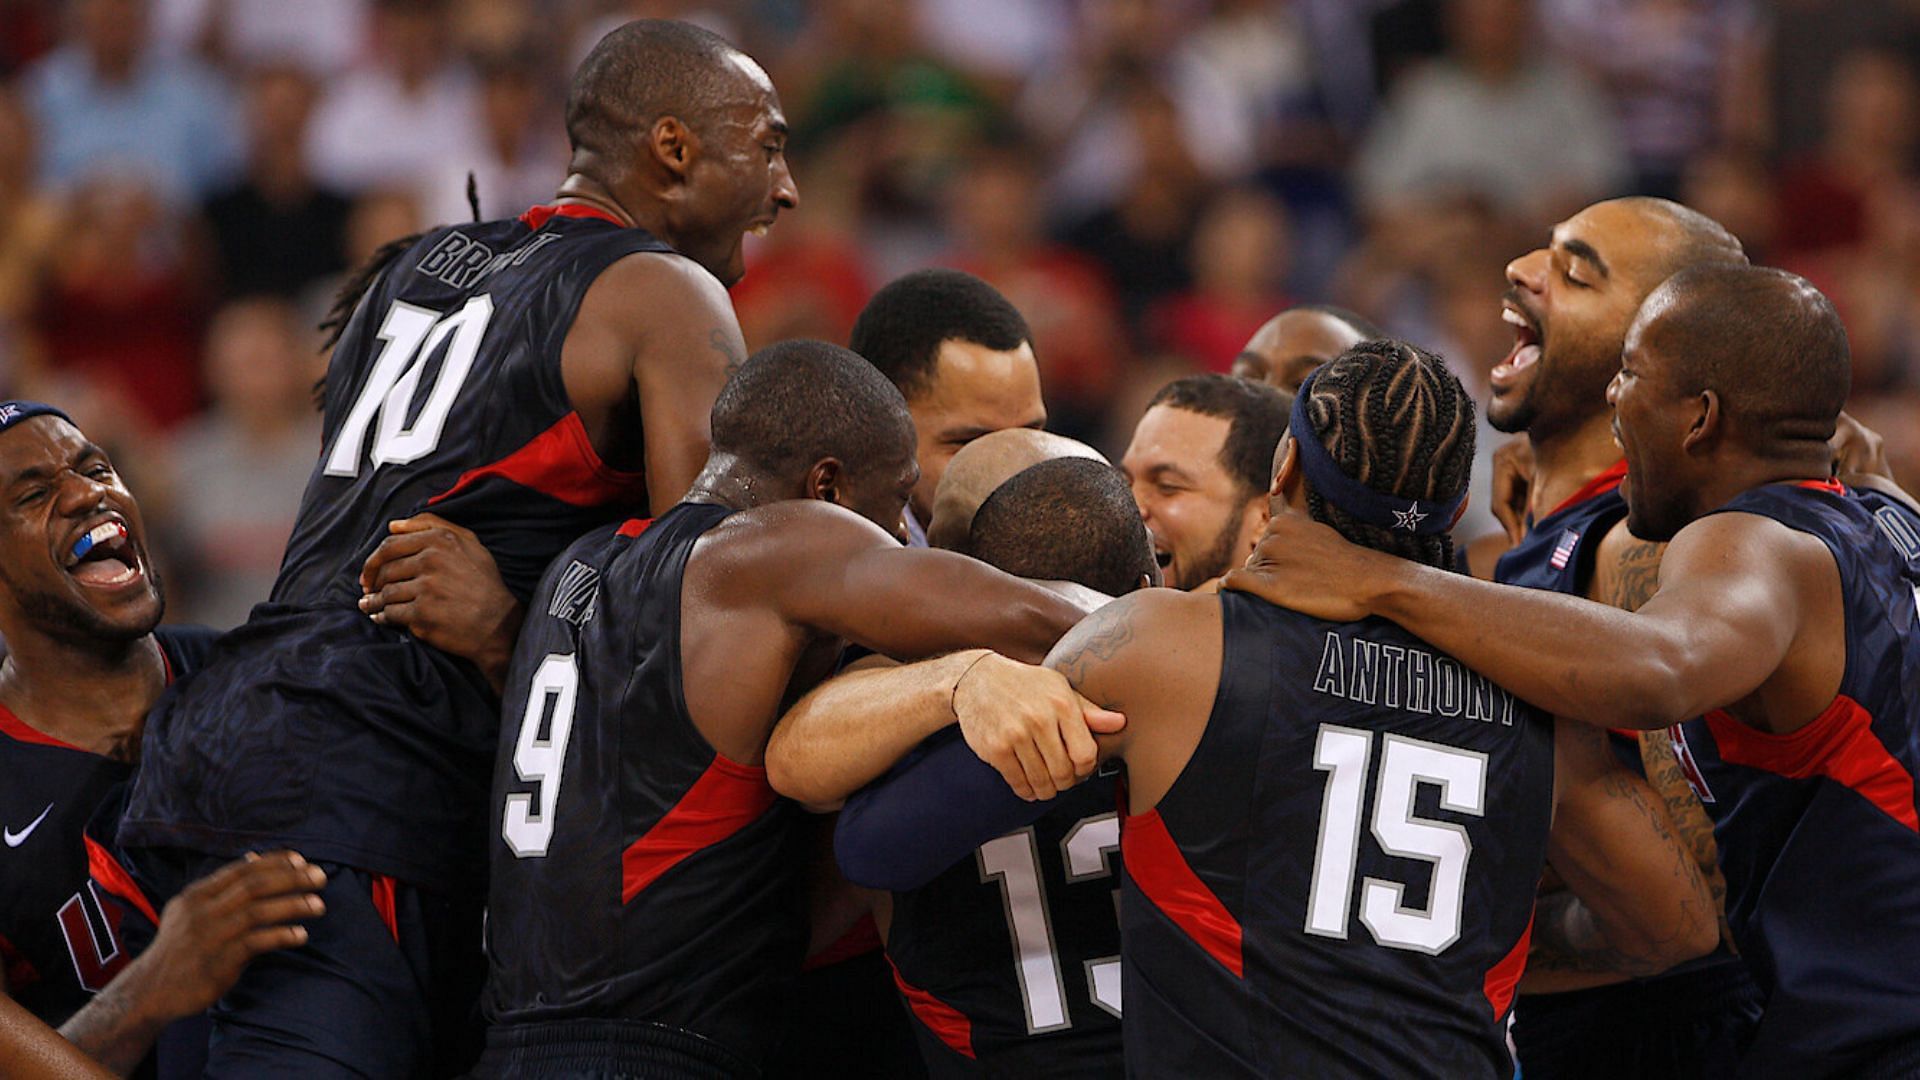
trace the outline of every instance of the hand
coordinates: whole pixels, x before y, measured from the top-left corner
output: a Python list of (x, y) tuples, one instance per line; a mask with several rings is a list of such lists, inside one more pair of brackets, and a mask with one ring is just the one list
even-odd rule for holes
[(525, 608), (505, 587), (491, 554), (472, 531), (429, 513), (389, 523), (390, 534), (368, 558), (362, 569), (360, 609), (378, 623), (405, 629), (424, 643), (473, 662), (500, 692)]
[(308, 931), (296, 922), (321, 916), (326, 908), (317, 893), (326, 883), (326, 874), (295, 852), (280, 851), (246, 856), (191, 884), (165, 906), (154, 942), (120, 977), (132, 983), (142, 1010), (169, 1020), (194, 1015), (213, 1005), (238, 979), (247, 963), (262, 953), (301, 946), (307, 941)]
[(1492, 460), (1491, 511), (1504, 529), (1511, 545), (1518, 544), (1525, 535), (1535, 462), (1530, 439), (1523, 434), (1504, 442), (1495, 452)]
[(1371, 614), (1365, 602), (1366, 590), (1378, 581), (1379, 575), (1404, 560), (1352, 544), (1328, 526), (1313, 520), (1308, 514), (1286, 507), (1273, 515), (1244, 567), (1229, 572), (1222, 581), (1222, 589), (1253, 594), (1268, 602), (1331, 621), (1354, 621)]
[(986, 653), (962, 674), (954, 688), (953, 707), (966, 742), (976, 755), (1000, 772), (1014, 793), (1027, 800), (1052, 798), (1091, 774), (1100, 761), (1095, 735), (1119, 732), (1125, 725), (1124, 715), (1100, 708), (1076, 692), (1060, 673)]
[(1834, 435), (1829, 441), (1836, 475), (1863, 474), (1878, 475), (1890, 480), (1894, 479), (1884, 451), (1884, 441), (1880, 435), (1865, 426), (1844, 410), (1839, 414)]

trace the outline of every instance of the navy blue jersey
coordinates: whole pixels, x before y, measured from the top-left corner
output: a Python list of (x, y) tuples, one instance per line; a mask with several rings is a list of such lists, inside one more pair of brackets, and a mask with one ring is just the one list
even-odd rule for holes
[(1626, 472), (1624, 460), (1593, 478), (1571, 497), (1539, 520), (1529, 520), (1526, 536), (1498, 559), (1493, 578), (1498, 582), (1584, 597), (1599, 543), (1626, 514), (1626, 503), (1617, 490)]
[[(34, 729), (0, 705), (0, 822), (5, 825), (0, 865), (0, 955), (9, 994), (48, 1025), (61, 1025), (132, 959), (121, 933), (121, 922), (131, 910), (156, 923), (157, 914), (107, 847), (85, 833), (88, 823), (134, 771), (130, 764), (84, 750)], [(167, 662), (170, 681), (199, 667), (216, 633), (205, 628), (161, 626), (155, 633)]]
[(388, 268), (358, 306), (329, 364), (322, 455), (310, 480), (272, 599), (226, 640), (198, 679), (150, 718), (144, 756), (155, 766), (136, 780), (123, 835), (129, 846), (174, 846), (225, 856), (269, 844), (287, 844), (313, 859), (357, 866), (435, 890), (478, 889), (483, 878), (486, 792), (498, 726), (497, 702), (477, 670), (358, 613), (359, 569), (395, 519), (430, 510), (474, 531), (493, 557), (508, 588), (524, 599), (550, 559), (581, 533), (644, 504), (642, 477), (610, 470), (596, 455), (566, 395), (561, 369), (562, 346), (587, 290), (606, 267), (630, 254), (668, 250), (648, 234), (570, 207), (537, 209), (521, 219), (441, 228), (424, 236)]
[(503, 1046), (542, 1024), (580, 1039), (580, 1022), (619, 1021), (696, 1038), (743, 1063), (759, 1063), (775, 1033), (778, 996), (798, 972), (805, 944), (804, 890), (799, 887), (799, 845), (787, 843), (798, 809), (772, 792), (763, 768), (739, 764), (717, 753), (696, 728), (685, 705), (679, 647), (682, 581), (695, 542), (731, 512), (717, 504), (683, 503), (657, 520), (595, 530), (556, 559), (535, 596), (510, 669), (494, 788), (488, 930), (490, 973), (484, 1008)]
[(1122, 828), (1125, 1043), (1128, 1072), (1143, 1076), (1513, 1076), (1503, 1027), (1530, 937), (1534, 893), (1543, 868), (1553, 795), (1553, 722), (1486, 679), (1385, 621), (1330, 624), (1229, 592), (1221, 596), (1224, 636), (1219, 688), (1205, 732), (1187, 765), (1154, 810), (1126, 818)]
[(920, 888), (894, 893), (886, 947), (931, 1075), (941, 1077), (996, 1075), (1029, 1077), (1112, 1076), (1120, 1070), (1120, 936), (1116, 908), (1119, 823), (1113, 782), (1093, 781), (1061, 794), (1047, 814), (1030, 826), (998, 836)]
[[(1631, 1053), (1629, 1070), (1662, 1075), (1723, 1075), (1731, 1073), (1740, 1040), (1722, 1037), (1729, 1028), (1743, 1035), (1752, 1021), (1751, 980), (1737, 956), (1723, 944), (1709, 954), (1685, 962), (1660, 975), (1597, 991), (1528, 995), (1517, 1003), (1514, 1038), (1524, 1066), (1550, 1076), (1593, 1067), (1598, 1053)], [(1627, 470), (1623, 460), (1599, 474), (1546, 516), (1530, 523), (1526, 536), (1497, 561), (1495, 581), (1583, 597), (1587, 596), (1600, 543), (1627, 514), (1626, 502), (1618, 490)], [(1609, 746), (1625, 768), (1645, 777), (1637, 733), (1609, 731)], [(1677, 1055), (1670, 1068), (1651, 1064), (1660, 1052)], [(1631, 1010), (1643, 1019), (1629, 1026), (1616, 1021)], [(1719, 974), (1699, 974), (1704, 969), (1715, 969)]]
[(1718, 511), (1757, 514), (1822, 539), (1837, 562), (1845, 613), (1846, 662), (1839, 694), (1821, 715), (1790, 735), (1763, 734), (1719, 710), (1675, 728), (1674, 745), (1714, 823), (1728, 889), (1727, 912), (1737, 943), (1768, 999), (1746, 1066), (1755, 1075), (1802, 1077), (1851, 1074), (1888, 1045), (1920, 1037), (1920, 814), (1916, 814), (1915, 779), (1920, 760), (1920, 520), (1903, 505), (1878, 494), (1813, 483), (1767, 485), (1740, 495)]

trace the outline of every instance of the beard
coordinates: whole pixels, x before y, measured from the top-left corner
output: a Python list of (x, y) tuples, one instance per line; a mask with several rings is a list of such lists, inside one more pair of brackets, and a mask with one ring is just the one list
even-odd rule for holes
[(1174, 585), (1181, 590), (1190, 590), (1239, 566), (1244, 560), (1239, 551), (1241, 526), (1240, 513), (1229, 513), (1220, 531), (1204, 551), (1182, 575), (1182, 580)]
[(146, 570), (148, 583), (157, 601), (155, 617), (149, 625), (129, 626), (116, 624), (91, 607), (69, 595), (22, 585), (0, 566), (0, 584), (7, 588), (30, 623), (55, 640), (82, 647), (121, 646), (141, 639), (151, 634), (165, 608), (164, 588), (158, 571), (150, 566)]

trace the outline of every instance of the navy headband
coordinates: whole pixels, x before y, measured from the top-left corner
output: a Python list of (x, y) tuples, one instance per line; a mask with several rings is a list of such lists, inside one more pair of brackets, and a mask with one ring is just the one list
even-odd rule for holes
[(4, 431), (26, 420), (39, 416), (53, 415), (72, 425), (71, 417), (58, 408), (44, 403), (24, 400), (0, 401), (0, 431)]
[(1313, 383), (1325, 367), (1317, 368), (1300, 386), (1293, 404), (1289, 426), (1295, 447), (1295, 458), (1307, 480), (1324, 499), (1360, 521), (1388, 530), (1421, 535), (1446, 534), (1468, 496), (1465, 490), (1451, 500), (1441, 501), (1410, 499), (1378, 492), (1346, 474), (1327, 452), (1313, 428), (1307, 407)]

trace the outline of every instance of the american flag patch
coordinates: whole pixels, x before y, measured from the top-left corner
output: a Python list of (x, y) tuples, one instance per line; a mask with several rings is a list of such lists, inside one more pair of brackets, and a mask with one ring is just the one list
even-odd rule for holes
[(1569, 529), (1564, 531), (1550, 558), (1550, 564), (1553, 569), (1558, 570), (1564, 569), (1570, 560), (1577, 546), (1581, 534), (1574, 530)]

